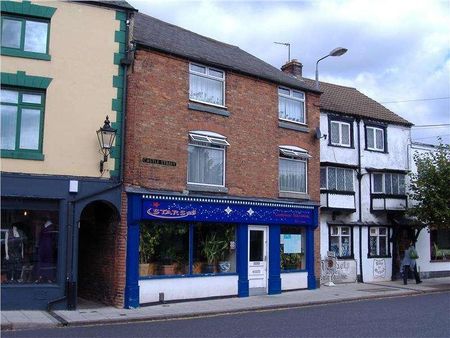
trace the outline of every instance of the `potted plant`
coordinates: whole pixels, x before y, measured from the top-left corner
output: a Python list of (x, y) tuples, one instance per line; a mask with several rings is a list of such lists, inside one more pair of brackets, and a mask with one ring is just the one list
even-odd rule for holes
[(155, 253), (160, 241), (160, 234), (157, 228), (149, 229), (149, 227), (145, 225), (141, 225), (140, 230), (140, 235), (139, 258), (140, 263), (139, 268), (139, 272), (140, 276), (152, 275), (156, 274), (157, 268), (157, 264), (152, 262), (154, 259)]
[(219, 266), (220, 272), (229, 272), (231, 267), (231, 264), (229, 260), (230, 254), (230, 244), (235, 238), (235, 228), (233, 227), (229, 227), (225, 230), (224, 235), (224, 240), (226, 244), (223, 248), (223, 250), (220, 256)]
[(217, 272), (217, 263), (220, 258), (223, 254), (223, 253), (228, 247), (229, 243), (219, 238), (216, 233), (210, 233), (206, 238), (204, 242), (202, 242), (203, 246), (202, 252), (206, 258), (208, 264), (204, 268), (204, 272), (210, 273)]

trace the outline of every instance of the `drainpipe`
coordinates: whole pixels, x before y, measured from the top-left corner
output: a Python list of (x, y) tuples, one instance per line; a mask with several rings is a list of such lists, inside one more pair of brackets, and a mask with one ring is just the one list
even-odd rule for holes
[(361, 156), (361, 150), (360, 127), (360, 119), (357, 119), (357, 129), (358, 151), (358, 171), (357, 175), (358, 181), (358, 195), (359, 210), (358, 214), (359, 232), (359, 261), (360, 273), (359, 282), (363, 283), (363, 275), (362, 252), (362, 197), (361, 193), (362, 189), (362, 179)]

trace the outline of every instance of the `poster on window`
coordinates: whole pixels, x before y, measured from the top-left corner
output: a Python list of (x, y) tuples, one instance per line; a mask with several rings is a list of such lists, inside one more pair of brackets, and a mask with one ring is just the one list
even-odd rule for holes
[(301, 234), (282, 234), (280, 239), (280, 243), (285, 245), (282, 247), (284, 248), (283, 253), (287, 254), (296, 253), (301, 253)]

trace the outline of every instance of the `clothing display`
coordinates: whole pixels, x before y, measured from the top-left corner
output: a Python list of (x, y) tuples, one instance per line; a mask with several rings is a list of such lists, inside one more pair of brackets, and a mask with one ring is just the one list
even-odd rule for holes
[(5, 237), (5, 259), (7, 274), (7, 281), (17, 281), (21, 279), (22, 269), (24, 258), (24, 242), (26, 241), (26, 237), (22, 231), (15, 226), (14, 226), (8, 230)]
[(39, 282), (54, 282), (56, 278), (57, 243), (58, 233), (57, 227), (48, 220), (44, 225), (39, 237), (38, 258), (38, 272)]

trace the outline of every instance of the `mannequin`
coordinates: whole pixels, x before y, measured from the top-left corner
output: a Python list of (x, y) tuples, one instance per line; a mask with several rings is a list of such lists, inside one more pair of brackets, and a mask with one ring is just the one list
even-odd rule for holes
[(39, 275), (38, 281), (46, 283), (47, 282), (54, 282), (56, 278), (56, 271), (57, 243), (58, 231), (56, 227), (49, 218), (47, 219), (42, 228), (39, 238), (38, 258), (39, 260), (38, 277)]
[(18, 228), (19, 223), (14, 223), (12, 227), (6, 232), (5, 237), (5, 257), (7, 269), (7, 280), (11, 282), (20, 282), (22, 272), (22, 268), (24, 259), (24, 242), (26, 238), (22, 230)]

